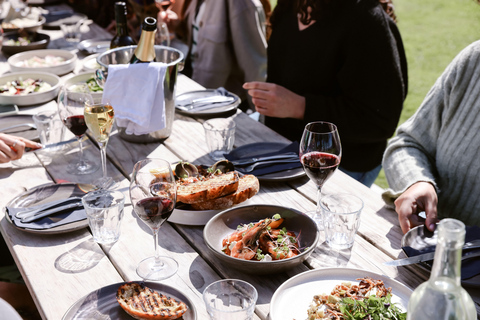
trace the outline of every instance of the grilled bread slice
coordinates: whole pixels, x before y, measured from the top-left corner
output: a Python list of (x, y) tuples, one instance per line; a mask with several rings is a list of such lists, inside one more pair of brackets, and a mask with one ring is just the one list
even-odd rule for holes
[(134, 282), (129, 282), (120, 286), (117, 291), (116, 298), (121, 307), (131, 316), (136, 319), (142, 319), (165, 320), (176, 319), (180, 317), (186, 312), (187, 308), (186, 304), (183, 302), (177, 301), (153, 290), (141, 284)]
[(195, 203), (191, 204), (192, 208), (196, 210), (220, 210), (232, 207), (234, 205), (245, 201), (253, 196), (258, 193), (259, 189), (259, 182), (257, 178), (253, 175), (245, 175), (239, 179), (239, 184), (236, 192), (222, 197), (210, 200)]
[(237, 171), (233, 171), (217, 175), (216, 175), (194, 182), (181, 184), (177, 186), (177, 201), (179, 201), (188, 204), (205, 201), (221, 197), (225, 195), (233, 193), (237, 190), (239, 182), (239, 177)]

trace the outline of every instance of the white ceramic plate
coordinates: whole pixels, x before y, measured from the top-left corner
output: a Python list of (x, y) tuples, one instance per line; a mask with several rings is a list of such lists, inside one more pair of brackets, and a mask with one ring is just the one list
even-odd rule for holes
[(399, 282), (386, 276), (363, 270), (347, 268), (325, 268), (304, 272), (286, 281), (277, 289), (272, 298), (270, 305), (270, 320), (293, 319), (301, 320), (307, 318), (307, 311), (313, 299), (313, 296), (317, 294), (330, 293), (335, 285), (339, 284), (343, 281), (349, 281), (353, 283), (358, 283), (357, 278), (362, 278), (367, 276), (377, 280), (382, 280), (386, 287), (392, 287), (392, 302), (398, 303), (401, 308), (406, 311), (408, 303), (412, 290)]
[[(221, 210), (194, 210), (178, 209), (174, 209), (173, 214), (169, 217), (168, 222), (186, 225), (198, 226), (202, 226), (206, 224), (211, 218), (220, 212), (227, 209)], [(245, 201), (234, 206), (233, 207), (246, 205), (250, 204), (249, 199)]]
[[(95, 76), (93, 72), (85, 72), (74, 76), (70, 78), (65, 81), (65, 85), (68, 87), (72, 86), (76, 84), (84, 83), (91, 78)], [(98, 92), (93, 92), (91, 93), (94, 99), (97, 98), (101, 98), (103, 94), (103, 90)]]
[(82, 66), (83, 64), (82, 70), (86, 71), (93, 72), (97, 69), (101, 68), (101, 66), (97, 63), (96, 58), (100, 55), (98, 54), (94, 54), (89, 56), (88, 56), (82, 60)]
[[(63, 75), (74, 70), (77, 60), (77, 55), (66, 50), (52, 49), (43, 49), (41, 50), (35, 50), (19, 53), (12, 56), (8, 59), (8, 61), (10, 68), (13, 72), (18, 71), (45, 72), (52, 73), (58, 75)], [(60, 57), (62, 57), (66, 60), (64, 62), (58, 65), (49, 67), (27, 67), (17, 66), (21, 62), (35, 57), (44, 58), (49, 55)]]
[(90, 40), (85, 40), (80, 42), (77, 46), (78, 49), (88, 54), (92, 54), (105, 52), (105, 51), (109, 50), (110, 44), (110, 40), (109, 40), (88, 39)]
[(30, 78), (37, 79), (41, 79), (45, 81), (50, 84), (52, 88), (44, 92), (40, 92), (32, 93), (26, 95), (20, 96), (22, 95), (12, 96), (0, 95), (0, 104), (15, 104), (19, 106), (23, 106), (39, 104), (47, 102), (57, 97), (58, 92), (60, 87), (60, 78), (57, 76), (50, 73), (30, 71), (31, 72), (19, 72), (7, 74), (0, 77), (0, 85), (4, 85), (9, 81), (18, 80), (19, 78), (26, 79)]

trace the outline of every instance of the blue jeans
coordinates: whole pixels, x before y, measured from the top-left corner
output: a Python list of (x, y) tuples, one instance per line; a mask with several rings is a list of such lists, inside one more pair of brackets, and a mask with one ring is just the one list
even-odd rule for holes
[(345, 169), (340, 166), (339, 168), (340, 170), (356, 180), (369, 187), (373, 184), (382, 168), (382, 165), (380, 165), (369, 171), (365, 172), (357, 172), (349, 171)]

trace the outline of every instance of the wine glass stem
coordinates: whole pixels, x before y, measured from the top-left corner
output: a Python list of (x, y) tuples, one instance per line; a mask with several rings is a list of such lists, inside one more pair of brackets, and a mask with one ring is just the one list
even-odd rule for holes
[(102, 166), (102, 170), (103, 178), (105, 179), (107, 176), (106, 157), (106, 149), (105, 145), (101, 144), (100, 146), (101, 158)]
[(155, 263), (154, 267), (155, 269), (159, 269), (163, 267), (163, 263), (160, 258), (160, 253), (158, 243), (158, 234), (159, 228), (158, 228), (154, 230), (153, 231), (154, 236), (155, 254)]
[(317, 205), (315, 217), (315, 220), (319, 222), (320, 224), (323, 223), (323, 218), (322, 211), (320, 203), (321, 203), (322, 193), (322, 186), (317, 186)]
[(83, 145), (82, 136), (78, 136), (76, 137), (79, 144), (80, 155), (79, 158), (79, 164), (82, 166), (84, 166), (84, 162), (85, 162), (84, 158)]

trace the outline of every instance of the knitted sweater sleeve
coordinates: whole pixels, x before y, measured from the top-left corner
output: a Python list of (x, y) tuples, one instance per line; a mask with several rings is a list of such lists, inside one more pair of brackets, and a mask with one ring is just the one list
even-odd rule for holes
[(383, 193), (383, 198), (387, 205), (393, 205), (394, 201), (414, 183), (423, 181), (432, 183), (439, 192), (436, 180), (438, 173), (436, 167), (437, 157), (448, 157), (437, 149), (442, 136), (441, 131), (449, 127), (455, 113), (460, 107), (464, 93), (471, 84), (469, 75), (479, 55), (478, 49), (480, 43), (477, 42), (464, 49), (450, 64), (431, 89), (415, 114), (403, 124), (398, 127), (396, 136), (390, 140), (383, 158), (383, 166), (390, 189)]

